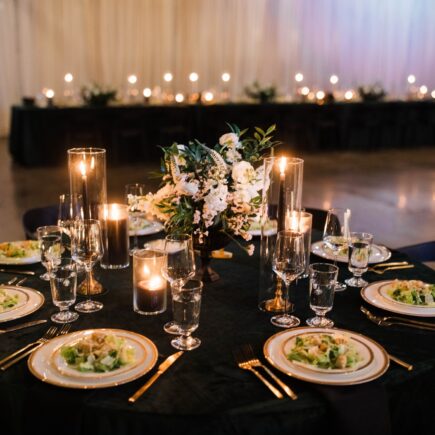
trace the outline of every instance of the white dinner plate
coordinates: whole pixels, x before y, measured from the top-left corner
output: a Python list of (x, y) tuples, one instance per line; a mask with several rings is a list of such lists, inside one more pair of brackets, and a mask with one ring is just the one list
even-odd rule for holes
[(389, 284), (394, 280), (384, 280), (372, 283), (361, 289), (361, 295), (364, 300), (373, 306), (395, 313), (420, 317), (435, 317), (435, 307), (425, 307), (410, 305), (395, 301), (390, 298), (385, 296), (383, 289), (385, 290), (387, 284)]
[[(371, 249), (369, 260), (369, 264), (375, 263), (379, 263), (388, 260), (391, 256), (391, 251), (383, 245), (372, 244)], [(331, 260), (335, 259), (333, 252), (326, 246), (323, 241), (319, 241), (311, 244), (311, 252), (323, 258)], [(339, 262), (348, 263), (348, 259), (347, 255), (337, 255), (337, 261)]]
[[(137, 227), (136, 232), (136, 236), (141, 236), (155, 234), (163, 230), (165, 228), (164, 227), (160, 222), (156, 221), (152, 221), (145, 219), (141, 219), (141, 225)], [(135, 235), (135, 230), (131, 223), (130, 222), (129, 229), (129, 233), (130, 237)]]
[[(32, 353), (28, 361), (28, 365), (29, 369), (33, 375), (42, 381), (61, 387), (79, 389), (91, 389), (113, 387), (132, 381), (142, 376), (152, 369), (157, 360), (158, 352), (156, 347), (152, 341), (145, 336), (129, 331), (117, 329), (92, 329), (80, 331), (57, 337), (51, 340)], [(59, 359), (58, 351), (64, 344), (73, 343), (87, 335), (94, 333), (101, 333), (113, 335), (124, 338), (127, 344), (134, 347), (136, 352), (136, 359), (135, 363), (111, 372), (98, 374), (94, 373), (81, 373), (66, 366)]]
[[(387, 354), (383, 348), (377, 343), (369, 338), (351, 331), (339, 329), (334, 329), (303, 327), (300, 327), (280, 332), (274, 335), (267, 340), (263, 349), (266, 359), (276, 368), (282, 372), (292, 377), (305, 381), (320, 384), (343, 386), (354, 385), (369, 382), (383, 375), (388, 368), (389, 364), (389, 359)], [(352, 341), (357, 342), (360, 349), (364, 349), (365, 364), (363, 364), (353, 371), (315, 370), (305, 367), (300, 364), (295, 364), (287, 359), (286, 354), (287, 348), (292, 339), (299, 335), (315, 333), (337, 333), (349, 337)]]
[[(25, 265), (37, 263), (41, 261), (39, 246), (37, 241), (15, 241), (9, 242), (0, 243), (0, 265)], [(25, 256), (21, 257), (17, 257), (9, 256), (5, 255), (3, 250), (1, 247), (7, 243), (10, 244), (14, 247), (21, 248), (25, 248)]]
[(18, 286), (5, 285), (1, 288), (7, 291), (14, 292), (20, 295), (19, 306), (14, 307), (11, 309), (0, 313), (0, 323), (10, 321), (21, 318), (30, 314), (36, 311), (43, 305), (45, 298), (40, 292), (30, 288)]
[[(265, 227), (265, 235), (267, 236), (271, 236), (276, 234), (277, 232), (277, 225), (275, 220), (273, 220), (268, 223)], [(260, 236), (261, 236), (261, 225), (258, 223), (252, 223), (250, 228), (247, 232), (253, 236), (253, 237)]]

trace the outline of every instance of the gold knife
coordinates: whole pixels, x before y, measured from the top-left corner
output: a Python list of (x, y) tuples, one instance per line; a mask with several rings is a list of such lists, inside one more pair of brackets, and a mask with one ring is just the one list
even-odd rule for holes
[(45, 323), (48, 321), (45, 319), (41, 319), (43, 320), (37, 320), (28, 322), (18, 325), (10, 327), (4, 329), (0, 329), (0, 334), (1, 334), (13, 331), (18, 330), (29, 327)]
[(176, 353), (169, 356), (163, 363), (159, 365), (158, 370), (147, 382), (128, 399), (129, 403), (133, 403), (149, 388), (150, 388), (153, 383), (184, 353), (184, 351), (180, 351)]

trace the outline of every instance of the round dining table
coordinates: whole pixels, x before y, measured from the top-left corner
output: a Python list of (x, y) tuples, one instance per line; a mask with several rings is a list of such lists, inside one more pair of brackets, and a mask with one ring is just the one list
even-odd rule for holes
[[(232, 243), (225, 248), (233, 253), (232, 259), (212, 259), (212, 266), (220, 274), (220, 280), (204, 285), (199, 327), (195, 333), (202, 341), (200, 348), (184, 353), (133, 405), (127, 399), (153, 375), (162, 361), (176, 351), (170, 343), (172, 337), (163, 331), (163, 325), (172, 319), (170, 296), (167, 310), (160, 315), (144, 316), (133, 312), (132, 267), (121, 270), (103, 270), (97, 267), (95, 273), (107, 291), (96, 298), (105, 304), (101, 311), (82, 315), (72, 325), (71, 331), (99, 328), (116, 328), (136, 332), (149, 338), (158, 348), (158, 361), (151, 371), (138, 379), (116, 387), (88, 390), (62, 388), (39, 380), (30, 373), (25, 359), (0, 374), (0, 421), (4, 435), (46, 433), (107, 435), (164, 434), (270, 434), (307, 435), (327, 432), (334, 434), (404, 434), (433, 435), (435, 431), (435, 332), (399, 326), (380, 326), (370, 321), (359, 309), (363, 305), (375, 314), (389, 314), (365, 303), (358, 288), (350, 288), (335, 295), (333, 310), (328, 315), (338, 328), (354, 331), (375, 340), (389, 353), (413, 365), (413, 370), (409, 371), (393, 362), (381, 377), (365, 384), (348, 386), (325, 386), (302, 381), (288, 376), (269, 366), (276, 374), (296, 392), (298, 399), (277, 399), (251, 372), (240, 369), (234, 360), (233, 351), (239, 345), (250, 344), (263, 363), (268, 365), (262, 351), (266, 339), (281, 331), (270, 323), (270, 314), (258, 310), (259, 278), (259, 241), (255, 239), (256, 251), (251, 257)], [(40, 263), (21, 268), (38, 272), (23, 284), (44, 293), (45, 303), (38, 311), (26, 317), (0, 326), (8, 326), (35, 319), (48, 319), (58, 309), (52, 304), (49, 284), (37, 278), (44, 267)], [(49, 328), (46, 324), (0, 335), (0, 359), (39, 337)], [(435, 284), (435, 271), (418, 262), (414, 268), (389, 271), (382, 276), (368, 271), (364, 276), (369, 282), (392, 279), (418, 279)], [(301, 279), (291, 289), (295, 296), (295, 314), (305, 325), (305, 320), (313, 315), (308, 302), (308, 279)], [(346, 264), (340, 263), (340, 280), (350, 277)], [(393, 250), (390, 261), (410, 260)], [(325, 262), (322, 258), (311, 255), (311, 262)], [(12, 275), (2, 274), (3, 283)]]

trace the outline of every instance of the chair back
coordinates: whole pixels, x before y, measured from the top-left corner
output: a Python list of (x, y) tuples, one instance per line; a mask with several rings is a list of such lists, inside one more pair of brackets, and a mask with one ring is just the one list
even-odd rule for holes
[(56, 225), (58, 218), (58, 206), (52, 205), (48, 206), (30, 209), (25, 212), (22, 218), (23, 229), (24, 229), (26, 239), (36, 239), (36, 229), (41, 226), (50, 225)]

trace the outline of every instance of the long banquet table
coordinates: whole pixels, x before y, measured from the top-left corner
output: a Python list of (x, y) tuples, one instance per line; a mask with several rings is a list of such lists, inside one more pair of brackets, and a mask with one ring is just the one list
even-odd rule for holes
[[(433, 409), (435, 388), (435, 332), (398, 327), (383, 328), (368, 321), (359, 309), (363, 302), (357, 289), (349, 289), (336, 295), (334, 308), (330, 315), (338, 327), (352, 330), (366, 335), (379, 342), (390, 353), (414, 365), (414, 370), (409, 372), (393, 363), (380, 379), (360, 386), (338, 387), (318, 386), (279, 375), (299, 394), (298, 400), (278, 400), (250, 373), (237, 368), (231, 352), (237, 344), (251, 343), (258, 355), (262, 357), (262, 346), (267, 338), (280, 331), (269, 323), (269, 315), (257, 310), (259, 250), (257, 241), (256, 253), (251, 258), (232, 244), (226, 249), (235, 252), (232, 260), (213, 260), (213, 266), (221, 275), (221, 280), (205, 286), (199, 328), (195, 334), (201, 338), (203, 344), (196, 350), (186, 353), (132, 406), (126, 400), (150, 377), (150, 373), (133, 382), (113, 388), (89, 391), (65, 389), (46, 384), (33, 377), (23, 361), (0, 374), (0, 418), (3, 434), (34, 434), (36, 429), (47, 433), (108, 435), (133, 434), (272, 434), (308, 435), (326, 431), (336, 434), (376, 433), (380, 418), (386, 420), (384, 435), (388, 434), (388, 425), (392, 424), (390, 433), (428, 435), (435, 433), (435, 414)], [(157, 316), (145, 317), (134, 313), (132, 309), (132, 268), (120, 271), (99, 271), (99, 277), (109, 292), (99, 297), (104, 304), (103, 311), (81, 316), (73, 325), (73, 330), (104, 327), (120, 328), (144, 334), (157, 344), (160, 355), (158, 363), (175, 351), (170, 345), (170, 338), (161, 328), (171, 317), (171, 310)], [(38, 337), (48, 328), (44, 325), (0, 336), (0, 358)], [(435, 272), (421, 264), (415, 264), (415, 268), (388, 272), (381, 276), (368, 272), (365, 277), (371, 281), (396, 278), (407, 279), (416, 278), (435, 283)], [(48, 284), (35, 277), (27, 281), (26, 285), (42, 291), (47, 299), (41, 310), (33, 314), (30, 319), (48, 318), (56, 310), (51, 301)], [(303, 321), (313, 314), (308, 308), (307, 279), (299, 281), (296, 291), (296, 313)], [(392, 261), (403, 260), (404, 256), (393, 251)], [(345, 267), (341, 267), (340, 279), (350, 276)], [(35, 265), (32, 270), (42, 271), (41, 265)], [(312, 261), (322, 261), (316, 257), (312, 256)]]
[(109, 161), (112, 165), (157, 160), (162, 156), (157, 146), (169, 146), (175, 141), (179, 143), (195, 139), (214, 145), (222, 134), (228, 131), (227, 122), (238, 124), (242, 128), (255, 125), (265, 128), (272, 124), (277, 124), (277, 134), (275, 139), (281, 141), (288, 149), (303, 151), (357, 150), (370, 151), (384, 149), (435, 145), (435, 103), (428, 101), (405, 102), (401, 101), (369, 102), (341, 103), (321, 105), (310, 103), (289, 103), (255, 104), (238, 103), (205, 105), (151, 105), (92, 107), (57, 107), (41, 108), (17, 106), (12, 108), (9, 148), (14, 162), (27, 166), (44, 166), (65, 164), (66, 149), (74, 147), (93, 146), (107, 148)]

